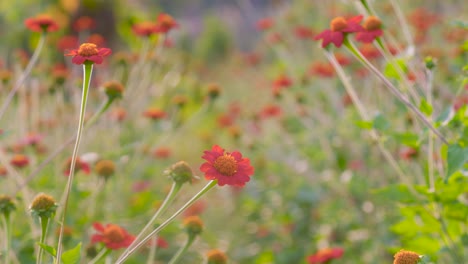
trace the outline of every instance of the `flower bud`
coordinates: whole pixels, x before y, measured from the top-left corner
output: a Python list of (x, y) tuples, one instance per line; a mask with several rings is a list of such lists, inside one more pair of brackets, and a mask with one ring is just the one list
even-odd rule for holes
[(95, 166), (95, 171), (97, 174), (97, 175), (101, 176), (106, 180), (115, 173), (115, 164), (113, 161), (109, 160), (101, 160), (97, 162)]
[(103, 85), (106, 95), (108, 96), (109, 100), (119, 99), (123, 97), (122, 96), (124, 88), (122, 84), (118, 82), (114, 81), (109, 81), (111, 82), (107, 82)]
[(30, 209), (33, 215), (36, 215), (42, 218), (43, 217), (49, 218), (53, 216), (55, 213), (58, 206), (54, 198), (50, 196), (43, 193), (39, 193), (33, 200), (30, 206)]
[(183, 223), (186, 231), (187, 232), (189, 236), (196, 236), (200, 234), (203, 230), (203, 223), (201, 219), (197, 216), (190, 216), (185, 219)]
[(11, 214), (10, 213), (16, 209), (16, 207), (13, 200), (14, 199), (9, 196), (5, 195), (0, 195), (0, 213), (7, 217)]
[(227, 257), (224, 252), (221, 251), (217, 249), (214, 249), (207, 252), (207, 264), (226, 264), (227, 262)]
[(193, 173), (189, 165), (184, 161), (179, 161), (168, 168), (164, 173), (173, 179), (176, 183), (181, 184), (185, 183), (186, 182), (191, 182), (193, 177)]

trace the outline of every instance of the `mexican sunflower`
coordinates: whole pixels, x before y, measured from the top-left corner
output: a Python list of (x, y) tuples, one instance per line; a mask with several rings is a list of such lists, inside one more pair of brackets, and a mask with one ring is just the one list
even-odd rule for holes
[(318, 251), (316, 254), (308, 256), (307, 260), (309, 264), (326, 263), (331, 260), (341, 258), (342, 254), (343, 256), (344, 250), (341, 248), (326, 248)]
[(45, 14), (41, 14), (33, 18), (29, 18), (25, 20), (25, 26), (32, 31), (37, 32), (51, 32), (56, 31), (60, 28), (59, 27), (55, 20), (50, 16)]
[(72, 61), (75, 64), (79, 64), (77, 65), (84, 64), (85, 62), (92, 63), (101, 64), (103, 61), (103, 57), (107, 56), (111, 54), (111, 49), (107, 48), (97, 48), (97, 45), (92, 43), (82, 43), (79, 48), (69, 51), (70, 52), (64, 55), (67, 56), (73, 56)]
[(254, 172), (254, 168), (250, 164), (250, 160), (247, 158), (243, 158), (241, 153), (237, 151), (232, 152), (225, 152), (225, 150), (218, 145), (214, 145), (211, 150), (205, 151), (202, 157), (206, 162), (201, 165), (200, 170), (204, 172), (206, 180), (217, 180), (219, 186), (227, 185), (243, 187), (250, 179), (250, 177)]
[(100, 242), (104, 243), (105, 247), (109, 249), (117, 250), (123, 248), (127, 248), (134, 241), (135, 237), (131, 235), (123, 228), (117, 225), (113, 224), (108, 224), (104, 226), (100, 223), (94, 223), (93, 226), (98, 233), (93, 235), (91, 238), (91, 242), (94, 243)]
[(364, 30), (360, 32), (357, 33), (356, 38), (359, 41), (365, 43), (369, 43), (373, 42), (376, 38), (382, 36), (383, 32), (381, 28), (382, 27), (382, 23), (380, 19), (374, 16), (369, 16), (365, 21), (363, 25)]
[(316, 36), (315, 36), (314, 40), (323, 39), (322, 46), (323, 48), (327, 47), (332, 42), (336, 47), (340, 47), (343, 43), (345, 35), (351, 33), (355, 32), (359, 32), (363, 30), (363, 27), (359, 24), (364, 16), (361, 15), (346, 19), (343, 17), (337, 17), (332, 20), (330, 24), (330, 29), (326, 29)]

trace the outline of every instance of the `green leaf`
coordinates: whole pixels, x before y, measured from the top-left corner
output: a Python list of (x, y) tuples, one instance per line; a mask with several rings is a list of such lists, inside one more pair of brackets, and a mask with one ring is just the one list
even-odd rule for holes
[(452, 106), (448, 106), (436, 119), (436, 123), (443, 125), (447, 125), (450, 122), (454, 115), (454, 112)]
[(418, 135), (410, 132), (405, 132), (407, 133), (398, 133), (394, 135), (395, 139), (400, 143), (405, 145), (416, 149), (419, 148), (420, 144), (420, 139)]
[(464, 147), (459, 146), (461, 145), (456, 144), (452, 144), (448, 146), (447, 155), (447, 173), (445, 178), (445, 182), (447, 182), (450, 176), (451, 176), (460, 169), (461, 169), (468, 160), (468, 148)]
[(420, 112), (422, 112), (428, 116), (430, 116), (432, 114), (433, 110), (432, 105), (428, 103), (425, 99), (422, 99), (420, 103), (419, 109), (422, 111)]
[(47, 245), (43, 243), (38, 243), (39, 246), (44, 250), (51, 255), (51, 256), (56, 257), (56, 249), (54, 247)]
[[(397, 80), (400, 80), (400, 77), (397, 70), (393, 65), (390, 61), (389, 63), (387, 63), (384, 70), (384, 74), (386, 77), (393, 78)], [(407, 72), (407, 67), (404, 59), (397, 59), (393, 62), (398, 66), (399, 66), (402, 72), (405, 73)]]
[(384, 116), (379, 113), (375, 117), (372, 124), (373, 128), (378, 129), (376, 130), (384, 131), (386, 130), (390, 127), (390, 123), (388, 121)]
[(390, 185), (373, 191), (377, 196), (383, 199), (388, 200), (395, 201), (403, 203), (411, 203), (416, 201), (413, 195), (409, 190), (407, 186), (402, 184), (397, 184), (399, 185)]
[(371, 121), (357, 121), (355, 122), (358, 127), (369, 130), (370, 129), (371, 129), (373, 125)]
[(64, 252), (62, 255), (62, 260), (63, 264), (75, 264), (79, 263), (80, 258), (81, 244), (80, 242), (77, 246), (72, 249), (69, 250)]

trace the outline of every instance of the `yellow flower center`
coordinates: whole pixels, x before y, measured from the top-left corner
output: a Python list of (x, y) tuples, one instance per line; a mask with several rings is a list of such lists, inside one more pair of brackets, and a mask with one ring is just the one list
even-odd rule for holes
[(331, 21), (330, 26), (331, 30), (335, 32), (338, 31), (340, 31), (346, 28), (347, 24), (347, 23), (344, 17), (336, 17)]
[(366, 20), (363, 25), (364, 28), (369, 31), (376, 30), (380, 29), (382, 24), (380, 19), (374, 16), (369, 16)]
[(218, 157), (215, 161), (213, 165), (218, 172), (222, 174), (227, 176), (231, 176), (235, 174), (237, 171), (237, 162), (234, 157), (228, 154), (224, 154), (223, 156)]
[(98, 53), (98, 50), (96, 45), (92, 43), (85, 43), (81, 44), (78, 50), (78, 54), (85, 57), (88, 57), (99, 54)]
[(112, 242), (120, 242), (123, 240), (124, 240), (125, 235), (120, 227), (115, 225), (110, 225), (105, 229), (104, 234), (105, 237)]

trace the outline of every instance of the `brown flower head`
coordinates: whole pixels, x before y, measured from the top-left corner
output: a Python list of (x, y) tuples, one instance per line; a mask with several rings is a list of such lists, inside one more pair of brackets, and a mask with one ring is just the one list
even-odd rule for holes
[(95, 166), (95, 171), (97, 174), (105, 179), (107, 179), (114, 174), (116, 169), (115, 167), (115, 163), (111, 160), (101, 160), (97, 162)]
[(403, 250), (401, 250), (394, 255), (394, 260), (393, 264), (416, 264), (418, 263), (420, 259), (420, 255), (415, 252), (411, 251)]
[(227, 262), (227, 257), (224, 252), (221, 251), (217, 249), (213, 249), (213, 250), (208, 251), (206, 255), (207, 257), (207, 264), (226, 264)]
[(122, 98), (123, 90), (124, 92), (124, 87), (120, 82), (114, 81), (110, 81), (103, 84), (104, 90), (110, 101), (111, 100), (118, 99)]
[(53, 197), (43, 193), (39, 193), (33, 200), (30, 206), (30, 211), (31, 209), (32, 214), (42, 218), (44, 217), (48, 218), (52, 217), (55, 213), (58, 206)]
[(185, 228), (185, 229), (189, 236), (195, 236), (200, 234), (203, 230), (203, 221), (197, 216), (191, 216), (184, 219), (183, 224)]

